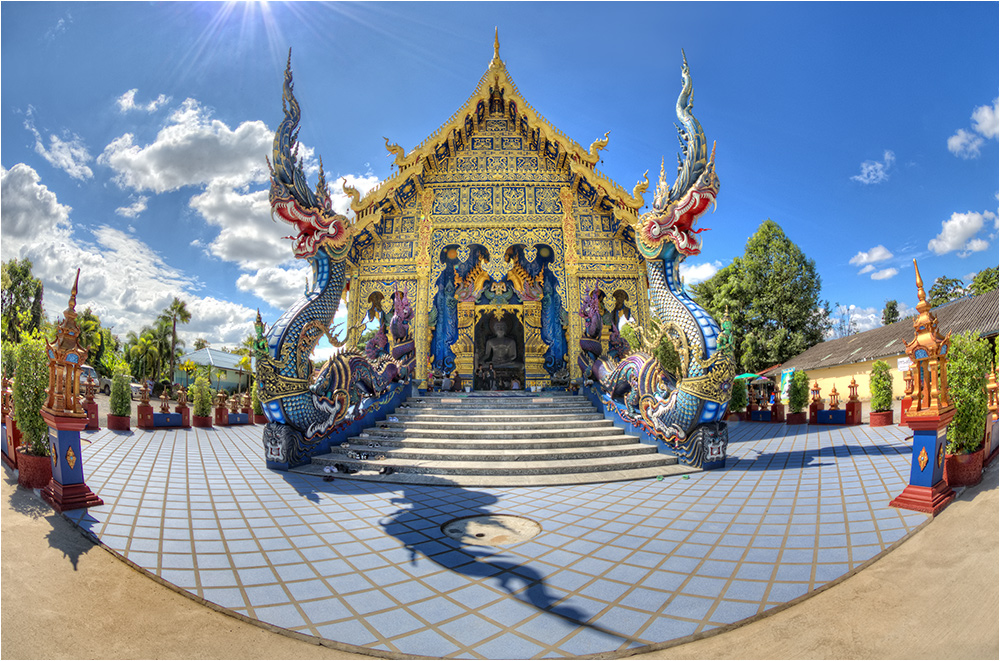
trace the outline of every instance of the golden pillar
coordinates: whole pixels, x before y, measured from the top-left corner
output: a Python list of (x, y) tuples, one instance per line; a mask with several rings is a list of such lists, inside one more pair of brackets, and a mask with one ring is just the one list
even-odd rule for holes
[(569, 187), (560, 188), (559, 196), (562, 204), (562, 211), (566, 288), (566, 302), (568, 317), (568, 360), (571, 378), (575, 379), (581, 376), (577, 362), (582, 334), (582, 320), (576, 312), (579, 308), (581, 299), (579, 283), (579, 260), (576, 233), (576, 218), (574, 212), (574, 191)]
[(415, 328), (414, 334), (416, 353), (416, 378), (419, 384), (427, 378), (429, 340), (427, 319), (429, 308), (429, 281), (431, 269), (430, 249), (432, 229), (431, 215), (435, 193), (433, 189), (428, 188), (421, 193), (421, 212), (418, 223), (417, 267)]

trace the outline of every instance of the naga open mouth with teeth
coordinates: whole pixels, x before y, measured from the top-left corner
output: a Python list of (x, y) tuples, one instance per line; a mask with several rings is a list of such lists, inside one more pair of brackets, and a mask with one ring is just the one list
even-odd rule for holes
[[(718, 204), (716, 199), (719, 189), (719, 180), (714, 171), (714, 148), (712, 159), (707, 163), (697, 182), (677, 201), (669, 202), (663, 211), (659, 211), (654, 203), (654, 210), (642, 215), (637, 226), (637, 244), (645, 258), (654, 259), (664, 256), (665, 240), (673, 245), (681, 256), (685, 257), (700, 254), (701, 244), (696, 235), (710, 228), (694, 228), (698, 220), (712, 205)], [(661, 170), (661, 182), (664, 176)]]

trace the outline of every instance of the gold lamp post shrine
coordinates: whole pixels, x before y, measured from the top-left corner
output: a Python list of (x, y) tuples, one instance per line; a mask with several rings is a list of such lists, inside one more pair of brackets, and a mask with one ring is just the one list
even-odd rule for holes
[(80, 401), (80, 368), (87, 358), (87, 349), (81, 346), (75, 308), (80, 274), (79, 268), (64, 317), (58, 324), (55, 342), (47, 344), (49, 360), (49, 384), (47, 401), (40, 411), (49, 428), (50, 455), (52, 464), (52, 478), (42, 492), (42, 498), (58, 512), (86, 507), (103, 505), (103, 501), (89, 489), (84, 480), (80, 433), (87, 425), (88, 419)]
[(919, 511), (935, 515), (946, 507), (955, 496), (943, 479), (943, 470), (947, 427), (956, 411), (948, 397), (947, 374), (947, 362), (950, 345), (950, 333), (943, 338), (938, 331), (937, 320), (927, 300), (919, 270), (914, 260), (919, 303), (916, 307), (918, 315), (914, 322), (914, 339), (910, 342), (904, 341), (906, 352), (913, 364), (913, 400), (907, 415), (907, 423), (914, 432), (910, 480), (902, 493), (890, 502), (891, 506)]

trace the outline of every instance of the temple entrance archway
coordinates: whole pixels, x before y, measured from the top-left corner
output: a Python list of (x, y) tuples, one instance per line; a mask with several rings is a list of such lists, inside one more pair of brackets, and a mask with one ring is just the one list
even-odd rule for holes
[[(519, 389), (525, 388), (525, 337), (521, 306), (477, 306), (474, 330), (474, 349), (473, 364), (474, 374), (480, 375), (479, 368), (494, 367), (496, 390), (509, 390), (512, 383), (516, 379)], [(489, 385), (481, 378), (473, 378), (474, 389), (485, 390)]]

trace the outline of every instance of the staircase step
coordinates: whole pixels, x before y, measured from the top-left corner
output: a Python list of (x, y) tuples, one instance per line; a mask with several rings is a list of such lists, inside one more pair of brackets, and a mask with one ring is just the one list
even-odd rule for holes
[(331, 465), (339, 462), (353, 468), (377, 471), (383, 467), (391, 467), (395, 473), (422, 473), (440, 475), (534, 475), (582, 472), (599, 472), (670, 465), (677, 462), (676, 458), (656, 453), (651, 455), (625, 456), (615, 456), (576, 460), (572, 462), (536, 461), (525, 461), (513, 460), (486, 462), (482, 461), (412, 460), (397, 459), (389, 456), (381, 460), (358, 460), (338, 457), (332, 461), (327, 460), (328, 454), (313, 458), (313, 464)]
[[(581, 447), (592, 447), (636, 444), (638, 439), (622, 434), (611, 436), (596, 436), (589, 438), (569, 438), (559, 437), (524, 439), (502, 439), (472, 440), (460, 437), (440, 439), (412, 437), (355, 437), (348, 439), (348, 446), (356, 451), (373, 452), (396, 447), (463, 450), (518, 450)], [(371, 445), (377, 443), (379, 447)]]
[[(417, 473), (394, 473), (390, 475), (381, 475), (375, 470), (366, 469), (350, 475), (333, 474), (333, 480), (356, 480), (382, 483), (470, 487), (507, 487), (530, 486), (534, 487), (561, 486), (645, 479), (654, 480), (659, 477), (676, 479), (683, 475), (700, 472), (693, 468), (679, 464), (613, 471), (565, 473), (556, 473), (540, 475), (444, 475)], [(307, 464), (290, 470), (290, 472), (318, 477), (326, 477), (322, 466), (317, 464)]]
[(358, 452), (367, 454), (382, 455), (389, 459), (428, 461), (471, 462), (516, 462), (561, 461), (610, 457), (648, 455), (658, 455), (657, 448), (651, 445), (636, 443), (626, 445), (610, 446), (500, 449), (464, 448), (416, 448), (411, 446), (374, 448), (360, 447), (337, 448), (329, 453), (314, 458), (314, 462), (329, 465), (359, 461), (349, 457), (347, 452)]
[[(589, 424), (593, 421), (600, 421), (605, 419), (601, 413), (595, 412), (591, 408), (578, 413), (543, 413), (527, 412), (516, 414), (505, 412), (480, 413), (474, 416), (474, 424), (515, 422), (534, 423), (560, 422)], [(439, 412), (428, 412), (410, 413), (397, 410), (392, 417), (402, 422), (426, 423), (472, 422), (472, 416), (466, 411), (451, 413), (443, 411)]]

